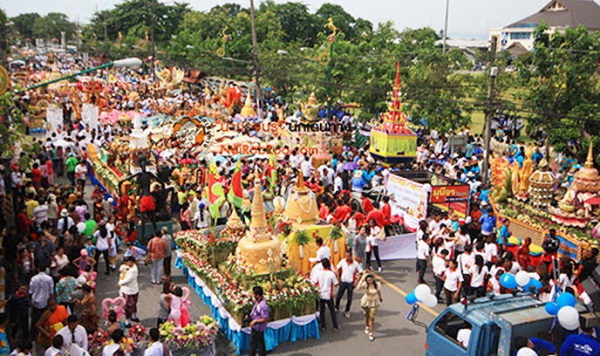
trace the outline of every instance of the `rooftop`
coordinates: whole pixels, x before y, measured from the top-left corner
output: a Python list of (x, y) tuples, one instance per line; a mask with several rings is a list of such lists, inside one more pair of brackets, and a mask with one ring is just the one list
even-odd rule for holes
[(600, 30), (600, 6), (593, 0), (552, 0), (546, 6), (536, 13), (512, 24), (506, 27), (511, 28), (519, 28), (534, 27), (545, 21), (550, 27), (573, 28), (583, 25), (589, 30)]

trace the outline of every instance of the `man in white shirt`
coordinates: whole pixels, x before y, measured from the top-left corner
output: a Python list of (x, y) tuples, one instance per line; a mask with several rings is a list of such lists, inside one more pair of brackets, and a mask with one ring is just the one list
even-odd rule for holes
[(63, 340), (63, 346), (62, 348), (63, 352), (70, 350), (72, 344), (74, 343), (83, 349), (83, 350), (88, 351), (88, 340), (87, 333), (84, 327), (79, 324), (77, 316), (73, 315), (70, 315), (67, 320), (67, 325), (58, 331), (56, 335), (62, 336)]
[(456, 260), (452, 259), (444, 272), (444, 286), (445, 300), (448, 307), (459, 300), (459, 295), (463, 280), (463, 276), (461, 272), (457, 268), (458, 265)]
[(112, 338), (113, 343), (110, 344), (105, 346), (102, 350), (102, 356), (113, 356), (116, 351), (120, 348), (120, 343), (124, 335), (123, 330), (119, 328), (114, 331), (113, 332), (110, 336), (111, 340)]
[(305, 156), (300, 166), (302, 173), (302, 174), (306, 181), (310, 176), (313, 169), (311, 162), (310, 164), (310, 160), (309, 156)]
[(470, 324), (467, 328), (461, 329), (458, 331), (457, 336), (457, 341), (462, 344), (465, 349), (468, 348), (471, 332), (471, 327)]
[(498, 248), (494, 240), (494, 236), (488, 236), (487, 240), (484, 246), (484, 258), (485, 262), (489, 269), (494, 264), (496, 259), (498, 255)]
[(318, 249), (316, 253), (316, 257), (312, 257), (308, 260), (313, 263), (318, 263), (322, 261), (323, 259), (327, 259), (330, 260), (331, 258), (331, 251), (329, 247), (323, 245), (323, 241), (322, 238), (318, 237), (315, 240), (315, 241), (318, 247)]
[(343, 181), (341, 177), (342, 176), (336, 175), (334, 181), (334, 194), (336, 194), (340, 193), (343, 189)]
[(317, 285), (318, 281), (318, 277), (321, 272), (322, 272), (323, 268), (322, 263), (320, 262), (316, 264), (315, 264), (311, 270), (310, 277), (311, 282), (316, 285)]
[(144, 356), (173, 356), (167, 345), (160, 342), (159, 339), (159, 330), (156, 328), (152, 328), (149, 332), (150, 339), (151, 345), (144, 351)]
[(428, 229), (430, 234), (436, 234), (439, 229), (440, 231), (440, 229), (442, 222), (442, 217), (440, 214), (436, 214), (433, 218), (429, 223)]
[(432, 259), (432, 265), (435, 282), (435, 295), (439, 303), (441, 303), (440, 296), (441, 292), (443, 289), (444, 282), (443, 278), (446, 267), (446, 261), (448, 254), (449, 256), (449, 251), (443, 248), (439, 253), (434, 255)]
[(334, 309), (333, 292), (334, 287), (338, 285), (338, 280), (334, 272), (330, 270), (331, 265), (329, 259), (325, 259), (322, 261), (323, 269), (317, 276), (317, 286), (319, 290), (320, 298), (320, 320), (322, 329), (326, 329), (325, 314), (325, 306), (328, 307), (331, 314), (334, 330), (335, 331), (339, 330), (336, 314)]
[(354, 285), (356, 281), (360, 279), (360, 275), (364, 272), (362, 268), (352, 257), (352, 251), (346, 250), (345, 259), (340, 261), (336, 267), (338, 277), (341, 283), (340, 287), (339, 287), (335, 302), (336, 310), (339, 310), (341, 300), (345, 291), (347, 291), (347, 301), (344, 314), (346, 318), (350, 318), (350, 310), (352, 301)]
[(63, 355), (61, 350), (62, 350), (63, 345), (64, 341), (62, 336), (60, 335), (55, 335), (55, 336), (52, 341), (52, 346), (45, 350), (44, 356), (59, 356)]
[(420, 284), (425, 283), (424, 278), (428, 263), (430, 254), (430, 247), (429, 245), (430, 239), (428, 235), (424, 235), (422, 240), (417, 241), (417, 256), (416, 271), (419, 273), (418, 278), (418, 283)]

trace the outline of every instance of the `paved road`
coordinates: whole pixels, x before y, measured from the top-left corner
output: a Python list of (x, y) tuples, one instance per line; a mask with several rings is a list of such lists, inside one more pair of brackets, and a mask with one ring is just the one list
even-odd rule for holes
[[(383, 303), (377, 314), (376, 321), (375, 341), (370, 342), (364, 332), (364, 320), (358, 303), (362, 294), (355, 293), (350, 320), (346, 319), (342, 313), (338, 313), (338, 320), (341, 328), (340, 332), (324, 331), (319, 340), (313, 339), (280, 345), (271, 353), (281, 355), (310, 355), (341, 354), (350, 351), (354, 354), (392, 354), (401, 350), (408, 355), (420, 355), (424, 354), (425, 330), (405, 320), (410, 307), (404, 302), (404, 294), (413, 290), (417, 277), (414, 271), (414, 261), (384, 261), (384, 271), (379, 274), (382, 278)], [(156, 314), (161, 287), (150, 283), (150, 270), (149, 266), (139, 265), (139, 278), (140, 294), (138, 306), (141, 323), (147, 327), (153, 327), (156, 322)], [(98, 280), (97, 295), (99, 302), (105, 298), (113, 298), (118, 296), (118, 273), (113, 273), (109, 276), (103, 275), (105, 265), (101, 264)], [(192, 292), (190, 314), (192, 320), (204, 314), (210, 315), (210, 309)], [(442, 311), (444, 306), (438, 306), (432, 311), (420, 310), (419, 320), (428, 324), (435, 318), (432, 314)], [(219, 339), (219, 355), (235, 354), (233, 347), (224, 339)], [(187, 285), (186, 278), (177, 270), (173, 270), (173, 278), (178, 285)], [(328, 313), (328, 326), (332, 324)], [(346, 304), (343, 300), (341, 308)]]

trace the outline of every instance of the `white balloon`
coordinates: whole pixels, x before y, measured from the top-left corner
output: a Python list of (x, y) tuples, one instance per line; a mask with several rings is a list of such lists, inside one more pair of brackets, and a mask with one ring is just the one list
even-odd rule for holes
[(563, 306), (559, 311), (557, 315), (560, 325), (567, 330), (576, 330), (579, 326), (579, 315), (577, 311), (574, 307), (568, 306)]
[(414, 293), (415, 295), (419, 301), (423, 301), (428, 297), (426, 296), (431, 295), (431, 291), (430, 287), (426, 284), (420, 284), (415, 288)]
[(429, 294), (422, 302), (424, 305), (430, 308), (432, 308), (436, 306), (438, 302), (436, 297), (432, 294)]
[(531, 279), (530, 275), (526, 272), (524, 271), (520, 271), (516, 274), (515, 278), (517, 282), (518, 285), (522, 287), (526, 286), (530, 281)]
[(528, 347), (521, 347), (523, 348), (519, 349), (516, 355), (517, 356), (536, 356), (538, 355), (535, 351)]

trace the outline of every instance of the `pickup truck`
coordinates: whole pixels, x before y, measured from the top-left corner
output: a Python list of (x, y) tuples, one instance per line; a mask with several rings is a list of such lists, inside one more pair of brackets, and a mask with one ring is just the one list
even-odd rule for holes
[[(545, 311), (545, 304), (527, 295), (504, 294), (479, 298), (465, 305), (460, 303), (449, 306), (427, 327), (427, 334), (425, 347), (427, 356), (514, 356), (515, 352), (513, 341), (518, 336), (541, 338), (547, 338), (556, 318)], [(578, 303), (575, 308), (580, 312), (581, 325), (594, 326), (598, 325), (598, 316), (592, 313), (582, 304)], [(470, 328), (470, 336), (465, 343), (465, 336)], [(558, 322), (554, 329), (560, 329)]]

